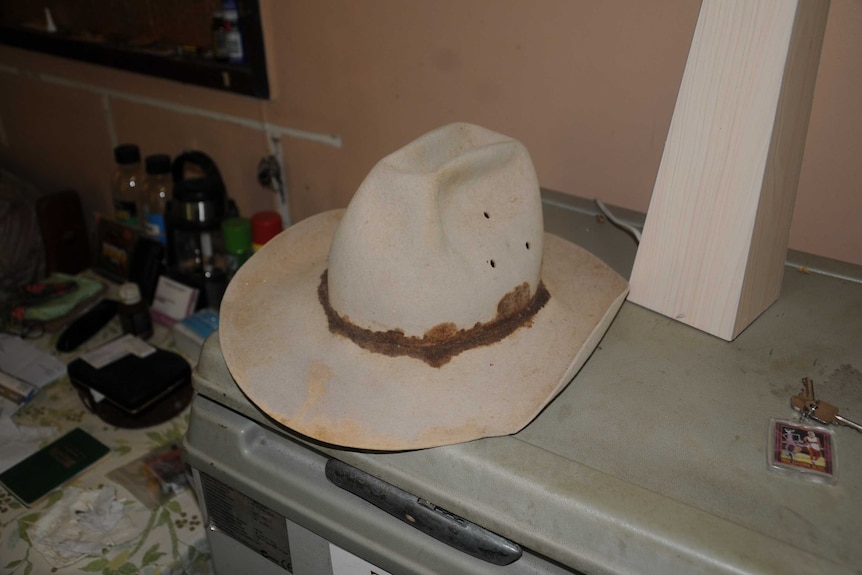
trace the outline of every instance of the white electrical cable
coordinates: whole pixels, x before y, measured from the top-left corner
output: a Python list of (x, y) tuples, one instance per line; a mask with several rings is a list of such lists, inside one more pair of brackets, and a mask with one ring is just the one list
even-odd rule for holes
[(623, 222), (615, 217), (599, 198), (595, 198), (594, 201), (601, 212), (610, 222), (631, 234), (639, 244), (641, 239), (641, 231), (633, 226)]

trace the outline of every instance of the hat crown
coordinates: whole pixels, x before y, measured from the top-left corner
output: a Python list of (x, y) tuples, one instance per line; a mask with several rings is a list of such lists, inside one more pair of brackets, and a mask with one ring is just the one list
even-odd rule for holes
[(539, 285), (542, 260), (543, 222), (538, 180), (528, 153), (522, 144), (508, 137), (472, 124), (451, 124), (428, 133), (380, 161), (360, 185), (334, 235), (329, 255), (328, 284), (330, 306), (351, 324), (374, 331), (398, 330), (409, 336), (420, 337), (444, 324), (465, 330), (525, 307)]

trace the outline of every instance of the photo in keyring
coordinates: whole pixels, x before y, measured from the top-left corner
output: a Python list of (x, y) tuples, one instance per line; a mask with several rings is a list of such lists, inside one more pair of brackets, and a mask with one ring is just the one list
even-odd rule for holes
[(836, 462), (835, 439), (832, 431), (821, 426), (806, 422), (779, 420), (774, 419), (770, 421), (768, 460), (771, 469), (793, 475), (803, 479), (831, 484), (836, 481)]

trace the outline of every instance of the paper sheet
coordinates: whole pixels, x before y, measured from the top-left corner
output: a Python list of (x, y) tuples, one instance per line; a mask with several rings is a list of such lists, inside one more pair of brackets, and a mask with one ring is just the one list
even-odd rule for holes
[(0, 370), (31, 384), (42, 387), (62, 376), (66, 373), (66, 366), (61, 360), (48, 352), (40, 349), (30, 342), (9, 334), (0, 334)]
[(41, 444), (56, 435), (56, 429), (52, 427), (18, 427), (5, 412), (0, 418), (0, 472), (4, 471), (38, 450)]

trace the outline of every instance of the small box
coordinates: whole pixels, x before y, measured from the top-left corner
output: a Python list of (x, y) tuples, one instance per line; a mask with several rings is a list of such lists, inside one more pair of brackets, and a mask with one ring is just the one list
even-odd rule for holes
[(198, 360), (202, 346), (207, 337), (219, 328), (219, 317), (217, 311), (210, 309), (203, 309), (188, 317), (175, 323), (172, 328), (176, 348), (185, 356), (196, 364)]
[(151, 308), (151, 313), (154, 321), (168, 327), (172, 326), (178, 321), (190, 316), (196, 307), (199, 294), (197, 289), (165, 276), (159, 276)]
[(25, 404), (33, 397), (38, 389), (37, 387), (4, 372), (0, 371), (0, 414), (5, 406), (11, 408), (9, 413), (12, 413)]

